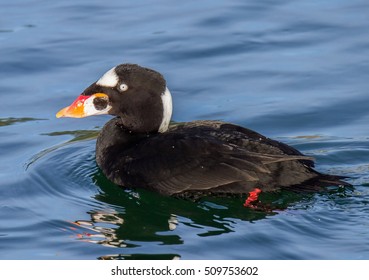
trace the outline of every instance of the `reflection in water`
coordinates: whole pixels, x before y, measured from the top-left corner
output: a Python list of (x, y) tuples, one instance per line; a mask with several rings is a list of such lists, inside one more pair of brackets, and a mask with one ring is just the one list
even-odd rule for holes
[(1, 126), (5, 126), (14, 125), (12, 124), (27, 122), (31, 121), (48, 120), (46, 119), (41, 119), (25, 117), (23, 118), (15, 118), (9, 117), (11, 118), (0, 118), (0, 128)]
[(124, 219), (120, 218), (118, 213), (113, 210), (112, 212), (95, 212), (89, 213), (91, 217), (91, 221), (83, 220), (78, 220), (73, 224), (83, 231), (82, 233), (79, 233), (75, 236), (80, 240), (98, 244), (106, 246), (119, 247), (127, 247), (123, 240), (119, 239), (117, 235), (114, 227), (117, 226), (123, 225)]
[[(139, 247), (128, 240), (121, 239), (124, 234), (124, 220), (121, 213), (116, 212), (115, 210), (111, 210), (111, 212), (95, 211), (89, 213), (92, 220), (79, 220), (74, 222), (72, 228), (74, 231), (79, 232), (74, 235), (78, 241), (88, 242), (110, 247), (121, 248), (132, 248)], [(149, 256), (146, 254), (112, 254), (99, 257), (99, 259), (171, 259), (178, 258), (181, 256), (172, 254), (157, 254)], [(175, 217), (173, 217), (168, 221), (169, 225), (169, 230), (175, 230), (171, 227), (172, 223), (176, 224)]]
[(74, 137), (69, 141), (67, 143), (79, 141), (83, 140), (87, 140), (94, 139), (98, 136), (99, 132), (99, 130), (77, 130), (73, 131), (63, 131), (53, 132), (45, 134), (44, 135), (52, 136), (71, 135)]
[(149, 260), (147, 259), (154, 260), (173, 260), (180, 259), (180, 256), (177, 254), (128, 254), (113, 254), (111, 255), (107, 255), (99, 257), (98, 259), (103, 260)]
[(181, 245), (185, 243), (189, 235), (199, 238), (221, 235), (234, 232), (239, 221), (254, 222), (276, 214), (290, 206), (302, 201), (308, 201), (313, 195), (304, 195), (286, 191), (275, 193), (267, 193), (260, 196), (264, 203), (273, 205), (275, 209), (281, 209), (271, 212), (257, 211), (243, 207), (244, 198), (228, 197), (230, 198), (208, 197), (196, 202), (164, 196), (144, 190), (124, 190), (107, 180), (99, 169), (92, 175), (95, 184), (100, 188), (100, 192), (94, 198), (113, 208), (109, 210), (92, 210), (88, 212), (91, 220), (77, 220), (74, 224), (79, 232), (76, 236), (78, 240), (123, 249), (123, 253), (101, 256), (100, 259), (167, 259), (180, 258), (180, 254), (127, 254), (131, 248), (147, 247), (149, 243), (163, 245)]

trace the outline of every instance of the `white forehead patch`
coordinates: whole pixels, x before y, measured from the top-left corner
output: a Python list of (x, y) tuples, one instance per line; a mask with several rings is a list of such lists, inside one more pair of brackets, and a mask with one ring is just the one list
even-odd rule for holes
[(113, 67), (113, 68), (106, 72), (96, 83), (98, 85), (106, 87), (116, 87), (119, 81), (119, 78), (115, 70), (116, 67)]

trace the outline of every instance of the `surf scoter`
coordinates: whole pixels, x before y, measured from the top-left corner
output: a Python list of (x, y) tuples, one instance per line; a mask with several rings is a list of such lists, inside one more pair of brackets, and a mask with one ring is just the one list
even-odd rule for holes
[(250, 194), (244, 205), (251, 206), (256, 202), (261, 191), (274, 191), (282, 188), (319, 190), (327, 186), (349, 185), (339, 176), (322, 174), (314, 170), (313, 159), (304, 155), (294, 148), (282, 143), (268, 138), (254, 131), (229, 123), (218, 121), (198, 121), (170, 124), (172, 112), (172, 98), (163, 76), (156, 71), (133, 64), (121, 64), (107, 71), (101, 78), (91, 85), (69, 106), (59, 111), (56, 116), (80, 118), (95, 115), (108, 114), (117, 116), (105, 124), (97, 139), (96, 148), (96, 160), (98, 165), (109, 180), (118, 185), (131, 188), (145, 188), (165, 195), (183, 197), (230, 194)]

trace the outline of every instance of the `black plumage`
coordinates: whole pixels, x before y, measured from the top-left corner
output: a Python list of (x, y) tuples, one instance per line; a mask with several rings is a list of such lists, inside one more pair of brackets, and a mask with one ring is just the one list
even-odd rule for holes
[[(185, 123), (175, 123), (168, 126), (171, 113), (171, 99), (162, 75), (153, 70), (130, 64), (123, 64), (112, 69), (98, 81), (82, 92), (83, 100), (92, 97), (94, 109), (87, 108), (78, 117), (104, 113), (115, 115), (102, 129), (96, 143), (96, 162), (107, 178), (119, 185), (131, 188), (145, 188), (162, 194), (181, 197), (228, 194), (246, 194), (257, 188), (263, 191), (272, 191), (284, 188), (300, 190), (322, 190), (325, 186), (340, 185), (350, 185), (339, 176), (321, 174), (313, 169), (314, 165), (313, 159), (304, 155), (292, 147), (264, 136), (256, 132), (233, 124), (217, 121), (197, 121)], [(75, 116), (73, 104), (59, 112), (57, 116)]]
[(198, 121), (171, 125), (166, 133), (158, 134), (141, 134), (133, 133), (120, 125), (120, 118), (114, 118), (107, 123), (102, 130), (97, 140), (96, 149), (96, 159), (98, 164), (108, 178), (117, 184), (128, 187), (145, 188), (158, 192), (165, 195), (188, 196), (195, 197), (214, 194), (245, 194), (256, 188), (266, 191), (277, 190), (281, 188), (299, 189), (299, 188), (319, 190), (323, 185), (346, 185), (338, 176), (323, 175), (312, 169), (313, 165), (312, 158), (303, 155), (295, 149), (280, 142), (269, 139), (253, 131), (232, 124), (213, 121)]

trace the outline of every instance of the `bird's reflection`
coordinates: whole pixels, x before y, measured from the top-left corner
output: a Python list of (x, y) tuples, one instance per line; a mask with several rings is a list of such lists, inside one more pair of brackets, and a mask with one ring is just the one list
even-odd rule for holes
[[(304, 195), (286, 191), (275, 193), (265, 194), (261, 197), (264, 203), (273, 206), (274, 211), (257, 211), (243, 207), (244, 197), (211, 197), (196, 201), (192, 201), (162, 196), (158, 194), (143, 190), (125, 190), (109, 182), (98, 169), (93, 176), (94, 183), (100, 188), (100, 192), (95, 196), (96, 200), (110, 206), (109, 210), (93, 210), (89, 212), (90, 220), (79, 220), (74, 222), (77, 232), (76, 236), (79, 240), (117, 248), (135, 248), (145, 246), (150, 242), (157, 245), (179, 245), (185, 243), (187, 239), (194, 236), (201, 237), (207, 237), (225, 234), (235, 231), (238, 223), (242, 222), (243, 230), (247, 231), (247, 224), (261, 220), (272, 215), (276, 215), (291, 205), (310, 198), (314, 195)], [(152, 255), (140, 254), (119, 254), (102, 256), (101, 259), (166, 259), (181, 258), (176, 254), (156, 254)]]
[(89, 213), (92, 220), (78, 220), (73, 223), (78, 228), (81, 233), (77, 233), (76, 236), (79, 240), (98, 244), (106, 246), (117, 247), (127, 247), (127, 244), (117, 236), (116, 231), (114, 227), (123, 225), (124, 221), (122, 218), (120, 218), (118, 213), (113, 211), (111, 212), (99, 212), (93, 212)]

